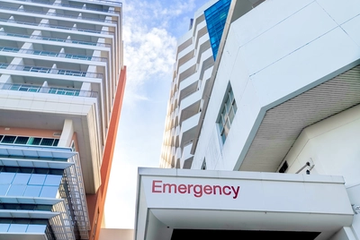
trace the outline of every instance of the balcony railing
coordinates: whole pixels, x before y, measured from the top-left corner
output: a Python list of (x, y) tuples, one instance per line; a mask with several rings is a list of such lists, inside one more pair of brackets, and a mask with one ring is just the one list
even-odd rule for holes
[(111, 23), (116, 24), (117, 22), (118, 21), (112, 20), (107, 20), (105, 19), (103, 20), (99, 18), (81, 17), (80, 19), (78, 16), (72, 15), (61, 14), (52, 12), (43, 12), (27, 10), (15, 8), (0, 6), (0, 9), (8, 10), (13, 11), (29, 13), (35, 14), (39, 14), (43, 16), (45, 15), (52, 16), (69, 18), (83, 20), (89, 20), (104, 23)]
[(8, 47), (0, 47), (0, 51), (7, 52), (12, 52), (16, 53), (19, 52), (20, 49), (16, 48)]
[(81, 90), (65, 88), (51, 87), (44, 87), (35, 85), (23, 84), (2, 83), (1, 85), (0, 83), (0, 90), (9, 90), (27, 92), (33, 92), (44, 93), (61, 95), (72, 96), (88, 97), (92, 97), (96, 98), (98, 96), (98, 92), (94, 91)]
[(46, 51), (42, 51), (29, 49), (23, 49), (8, 47), (0, 47), (0, 51), (5, 52), (12, 52), (16, 53), (20, 52), (26, 54), (40, 55), (42, 56), (57, 57), (73, 59), (82, 60), (92, 61), (96, 61), (107, 62), (107, 58), (99, 57), (88, 56), (82, 55), (71, 54), (65, 53), (58, 53)]
[(63, 39), (48, 37), (36, 36), (30, 35), (26, 35), (14, 33), (6, 33), (0, 32), (0, 35), (4, 35), (13, 37), (28, 38), (42, 40), (48, 41), (72, 43), (85, 45), (96, 46), (107, 47), (111, 47), (111, 45), (109, 44), (103, 43), (99, 43), (83, 41), (79, 40)]
[(65, 75), (70, 76), (79, 77), (100, 78), (104, 77), (103, 76), (103, 75), (104, 74), (91, 72), (74, 70), (67, 69), (63, 69), (44, 67), (38, 66), (20, 65), (4, 63), (0, 63), (0, 69), (14, 70), (21, 71), (33, 72), (51, 74)]
[[(48, 5), (60, 6), (65, 7), (75, 8), (84, 10), (99, 11), (97, 12), (117, 13), (121, 13), (119, 11), (109, 10), (104, 10), (96, 8), (87, 7), (84, 9), (83, 8), (82, 6), (77, 6), (66, 4), (56, 3), (52, 3), (36, 0), (16, 0), (14, 1), (29, 2), (41, 4)], [(122, 3), (120, 2), (118, 2), (119, 6), (122, 6)], [(103, 1), (106, 2), (107, 2), (107, 0)], [(101, 1), (96, 1), (99, 2), (103, 2)], [(110, 2), (114, 3), (113, 1)]]
[(85, 29), (69, 27), (64, 26), (54, 25), (43, 23), (36, 23), (28, 22), (16, 21), (12, 19), (6, 19), (0, 18), (0, 22), (13, 23), (27, 25), (32, 26), (45, 27), (59, 29), (65, 30), (69, 30), (73, 31), (75, 30), (81, 32), (86, 32), (100, 34), (114, 34), (114, 32), (110, 31), (106, 31), (89, 29)]
[(121, 6), (122, 6), (122, 3), (120, 1), (116, 0), (86, 0), (86, 2), (99, 2), (97, 3), (104, 2), (113, 4), (117, 4)]

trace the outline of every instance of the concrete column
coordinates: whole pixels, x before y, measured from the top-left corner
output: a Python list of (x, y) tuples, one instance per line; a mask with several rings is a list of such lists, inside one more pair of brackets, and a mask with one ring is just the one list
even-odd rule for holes
[(80, 96), (89, 97), (90, 97), (91, 89), (91, 83), (85, 82), (83, 82), (81, 88)]
[(74, 132), (73, 125), (73, 121), (69, 119), (66, 119), (64, 122), (64, 124), (61, 135), (59, 141), (58, 146), (61, 147), (70, 147), (70, 146)]
[(21, 48), (20, 52), (25, 52), (25, 53), (29, 50), (33, 50), (33, 43), (24, 43)]
[(0, 76), (0, 83), (2, 84), (7, 83), (11, 83), (11, 76), (10, 75), (6, 75), (4, 74)]

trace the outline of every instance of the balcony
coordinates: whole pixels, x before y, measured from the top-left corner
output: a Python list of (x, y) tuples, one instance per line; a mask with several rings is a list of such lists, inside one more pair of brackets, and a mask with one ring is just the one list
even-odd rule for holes
[(199, 112), (201, 107), (200, 102), (202, 99), (202, 92), (200, 91), (195, 91), (187, 96), (181, 101), (180, 106), (180, 117), (181, 121), (182, 121), (190, 116), (191, 116)]
[(186, 88), (193, 84), (199, 80), (199, 74), (194, 74), (192, 75), (181, 82), (179, 87), (180, 91), (182, 91)]
[(90, 97), (94, 97), (95, 99), (98, 95), (98, 92), (94, 91), (79, 90), (73, 89), (64, 88), (50, 87), (44, 87), (32, 85), (20, 84), (10, 84), (6, 83), (4, 84), (0, 84), (0, 90), (9, 90), (27, 92), (35, 92), (53, 94), (71, 96)]
[(5, 47), (0, 47), (0, 51), (5, 52), (11, 52), (15, 53), (19, 52), (20, 49), (19, 48)]
[(110, 34), (114, 35), (114, 32), (109, 31), (97, 30), (89, 29), (85, 29), (70, 27), (65, 26), (55, 25), (44, 23), (38, 23), (28, 22), (18, 21), (10, 19), (6, 19), (0, 18), (0, 22), (9, 23), (13, 23), (19, 25), (23, 25), (41, 27), (52, 28), (57, 29), (74, 31), (85, 32), (99, 34)]
[(0, 47), (0, 52), (7, 52), (16, 53), (20, 52), (22, 53), (36, 55), (54, 57), (58, 57), (72, 59), (81, 60), (92, 61), (96, 61), (107, 62), (107, 58), (100, 57), (96, 57), (83, 55), (72, 54), (66, 53), (59, 53), (47, 51), (34, 50), (30, 49), (23, 49), (8, 47)]
[(122, 3), (116, 0), (78, 0), (78, 2), (91, 3), (100, 4), (104, 4), (104, 3), (118, 7), (122, 7)]
[(116, 24), (117, 22), (118, 21), (110, 20), (104, 20), (96, 18), (82, 17), (72, 15), (62, 14), (50, 12), (44, 12), (27, 10), (9, 7), (0, 6), (0, 9), (8, 10), (13, 11), (27, 13), (34, 14), (38, 14), (42, 16), (46, 15), (49, 16), (61, 17), (68, 18), (76, 19), (81, 20), (87, 20), (104, 23), (109, 23)]
[(0, 33), (0, 36), (3, 35), (11, 37), (27, 38), (41, 40), (57, 42), (71, 43), (78, 44), (93, 46), (107, 47), (111, 47), (111, 44), (103, 43), (92, 42), (79, 40), (65, 39), (50, 37), (45, 37), (39, 36), (27, 35), (14, 33), (10, 33), (4, 32), (6, 33)]
[(180, 141), (180, 147), (184, 146), (189, 143), (197, 136), (198, 132), (198, 125), (200, 118), (200, 116), (201, 112), (200, 112), (196, 114), (182, 122), (181, 126)]
[(91, 72), (74, 70), (66, 69), (51, 68), (47, 67), (33, 66), (23, 65), (19, 65), (4, 63), (0, 63), (0, 69), (12, 70), (21, 71), (31, 72), (38, 73), (53, 74), (70, 76), (77, 77), (98, 78), (102, 78), (104, 74)]
[(184, 168), (185, 162), (188, 160), (192, 159), (193, 157), (192, 153), (191, 155), (191, 151), (193, 143), (194, 142), (189, 142), (189, 144), (183, 147), (182, 150), (181, 163), (181, 167)]
[[(87, 7), (84, 9), (83, 8), (83, 6), (79, 6), (66, 4), (58, 3), (50, 3), (45, 1), (37, 0), (16, 0), (14, 1), (23, 2), (29, 2), (39, 4), (49, 5), (54, 6), (59, 6), (64, 7), (75, 8), (85, 10), (98, 11), (98, 12), (113, 13), (120, 13), (119, 11), (109, 10), (111, 9), (106, 10), (97, 8)], [(116, 5), (121, 7), (122, 5), (122, 3), (118, 1)], [(107, 0), (103, 1), (105, 2), (109, 1)], [(114, 3), (116, 2), (112, 1), (110, 2)], [(102, 1), (97, 1), (100, 2), (104, 2)], [(90, 1), (85, 1), (88, 2)]]

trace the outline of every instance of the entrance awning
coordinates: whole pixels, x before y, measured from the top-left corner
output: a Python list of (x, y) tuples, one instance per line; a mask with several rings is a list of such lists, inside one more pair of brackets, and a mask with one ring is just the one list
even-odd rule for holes
[(177, 239), (176, 234), (183, 234), (191, 230), (224, 231), (239, 231), (250, 235), (252, 231), (262, 231), (282, 233), (300, 232), (312, 237), (303, 239), (325, 239), (343, 227), (352, 225), (354, 214), (345, 188), (343, 178), (339, 176), (303, 175), (271, 173), (187, 170), (180, 169), (153, 169), (139, 168), (135, 240), (166, 240)]

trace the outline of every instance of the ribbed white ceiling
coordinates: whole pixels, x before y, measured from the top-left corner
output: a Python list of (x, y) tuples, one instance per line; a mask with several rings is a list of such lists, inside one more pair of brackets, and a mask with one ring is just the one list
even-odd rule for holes
[(249, 149), (247, 154), (239, 170), (248, 171), (260, 171), (271, 172), (276, 171), (289, 150), (294, 143), (301, 132), (306, 127), (352, 107), (360, 103), (360, 65), (349, 70), (287, 101), (273, 108), (268, 110)]

